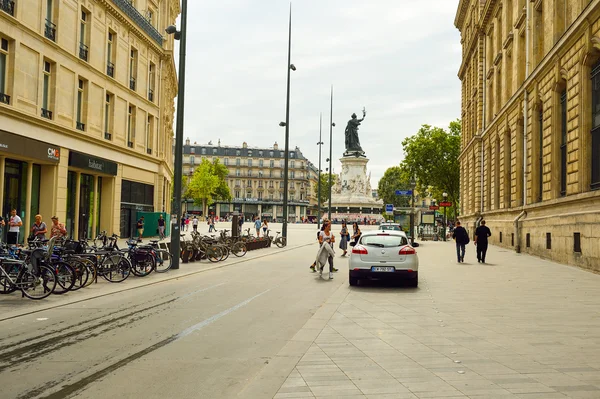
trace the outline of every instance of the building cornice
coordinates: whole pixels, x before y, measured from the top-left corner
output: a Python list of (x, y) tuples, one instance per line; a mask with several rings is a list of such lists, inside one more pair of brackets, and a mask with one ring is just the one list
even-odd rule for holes
[(462, 28), (467, 12), (469, 6), (470, 0), (460, 0), (458, 6), (456, 15), (454, 23), (456, 28), (460, 30), (462, 30)]

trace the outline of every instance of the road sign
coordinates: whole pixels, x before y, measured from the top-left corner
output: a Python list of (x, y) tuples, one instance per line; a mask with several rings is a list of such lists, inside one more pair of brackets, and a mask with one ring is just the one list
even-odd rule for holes
[(400, 196), (411, 196), (412, 194), (412, 190), (395, 190), (395, 195)]
[(430, 208), (428, 209), (433, 210), (438, 210), (439, 208), (439, 206), (432, 205), (428, 207)]
[(452, 207), (452, 202), (440, 202), (439, 205), (441, 207)]
[(385, 209), (386, 215), (393, 215), (394, 213), (394, 208), (393, 204), (386, 204)]

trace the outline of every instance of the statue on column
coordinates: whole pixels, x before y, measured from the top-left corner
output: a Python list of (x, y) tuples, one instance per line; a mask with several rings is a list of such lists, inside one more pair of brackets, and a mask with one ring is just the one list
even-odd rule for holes
[(365, 156), (360, 143), (358, 133), (358, 129), (361, 123), (366, 118), (366, 111), (363, 107), (363, 119), (357, 119), (357, 116), (354, 112), (352, 115), (352, 119), (348, 121), (348, 123), (345, 132), (345, 146), (346, 150), (343, 156)]

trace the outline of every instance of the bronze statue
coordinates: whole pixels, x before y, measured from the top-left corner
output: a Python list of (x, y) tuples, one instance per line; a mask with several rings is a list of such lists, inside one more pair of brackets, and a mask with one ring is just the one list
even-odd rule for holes
[(357, 156), (364, 156), (364, 152), (360, 144), (358, 133), (358, 129), (361, 123), (366, 117), (366, 111), (363, 107), (363, 119), (357, 119), (357, 116), (354, 112), (352, 115), (352, 119), (348, 121), (348, 123), (345, 132), (345, 145), (346, 151), (343, 156), (348, 156), (352, 155)]

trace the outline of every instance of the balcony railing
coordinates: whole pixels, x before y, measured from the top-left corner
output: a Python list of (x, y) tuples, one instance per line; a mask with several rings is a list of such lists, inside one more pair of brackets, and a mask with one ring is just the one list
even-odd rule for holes
[(0, 9), (5, 12), (12, 16), (14, 16), (14, 1), (10, 0), (0, 0)]
[(104, 138), (107, 140), (112, 140), (112, 134), (108, 132), (105, 132), (104, 134)]
[(147, 34), (161, 47), (163, 43), (163, 38), (159, 31), (132, 5), (130, 0), (112, 0), (119, 8), (141, 28)]
[(149, 89), (148, 94), (148, 100), (152, 102), (154, 101), (154, 91), (151, 89)]
[(45, 37), (53, 41), (56, 41), (56, 25), (50, 21), (46, 19), (45, 28)]
[(4, 103), (5, 104), (10, 105), (10, 96), (6, 94), (2, 93), (0, 93), (0, 103)]
[(41, 111), (41, 116), (48, 119), (52, 119), (52, 111), (42, 108)]
[(136, 90), (136, 79), (133, 77), (131, 77), (130, 80), (130, 89), (132, 90)]
[(88, 46), (82, 43), (80, 43), (79, 54), (79, 58), (85, 61), (89, 61), (88, 60), (89, 49)]
[(129, 141), (128, 142), (128, 147), (133, 148), (133, 142)]
[(85, 131), (85, 124), (80, 122), (76, 122), (76, 127), (78, 130)]
[(111, 77), (114, 77), (114, 72), (115, 66), (112, 62), (108, 62), (107, 65), (107, 75)]

